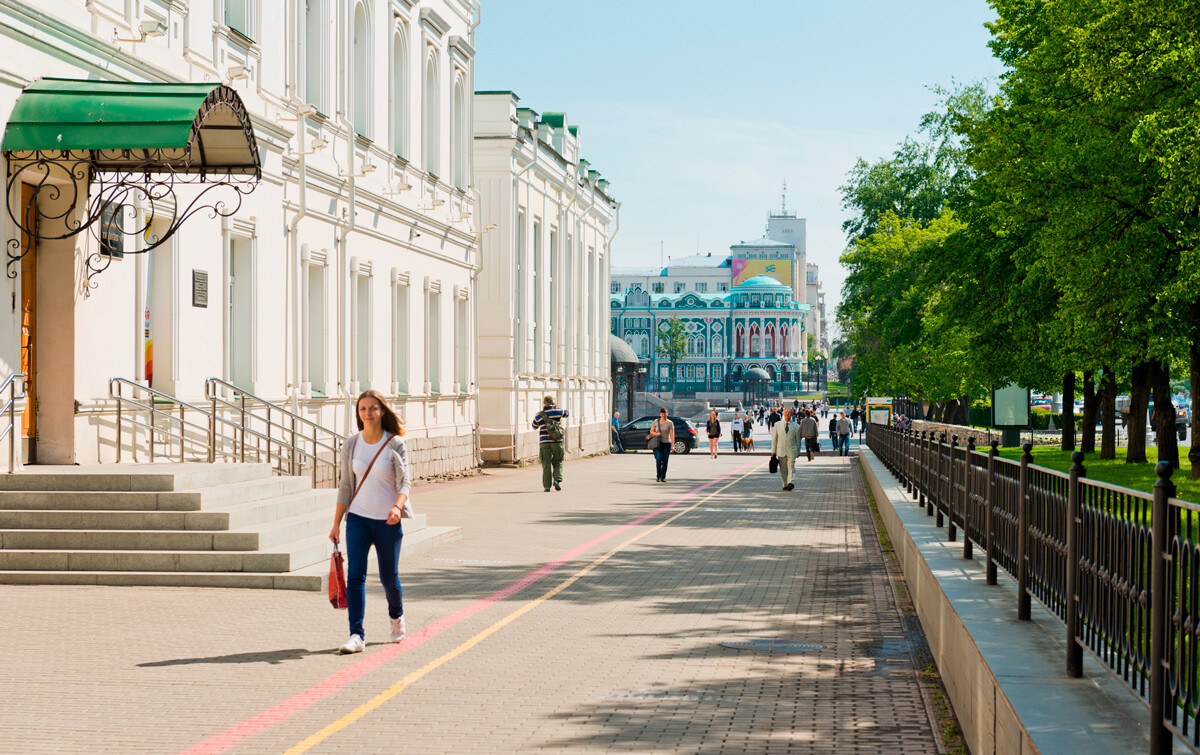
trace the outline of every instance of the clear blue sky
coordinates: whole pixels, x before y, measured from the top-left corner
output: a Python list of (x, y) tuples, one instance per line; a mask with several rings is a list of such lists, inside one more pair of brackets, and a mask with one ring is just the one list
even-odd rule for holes
[(596, 0), (485, 0), (477, 40), (476, 89), (516, 91), (524, 105), (540, 112), (563, 111), (581, 128), (584, 156), (612, 183), (611, 190), (621, 204), (621, 227), (612, 251), (614, 266), (657, 265), (662, 241), (666, 255), (727, 254), (729, 244), (762, 236), (768, 211), (779, 209), (782, 181), (788, 181), (787, 209), (807, 218), (809, 261), (820, 265), (831, 321), (844, 275), (836, 261), (845, 245), (838, 188), (858, 156), (873, 160), (888, 154), (938, 101), (929, 87), (996, 77), (1002, 70), (989, 51), (984, 23), (994, 17), (985, 0), (768, 0), (757, 2)]

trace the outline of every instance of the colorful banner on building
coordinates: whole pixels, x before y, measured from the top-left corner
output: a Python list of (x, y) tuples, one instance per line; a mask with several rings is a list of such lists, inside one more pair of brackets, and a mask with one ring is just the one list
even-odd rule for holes
[(790, 287), (793, 285), (792, 276), (792, 260), (738, 260), (734, 259), (731, 264), (732, 272), (732, 284), (736, 286), (754, 277), (761, 275), (769, 276)]

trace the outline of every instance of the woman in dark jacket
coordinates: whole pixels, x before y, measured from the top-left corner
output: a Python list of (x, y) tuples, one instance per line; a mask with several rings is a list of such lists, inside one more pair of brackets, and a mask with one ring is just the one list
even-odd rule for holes
[(706, 424), (708, 437), (710, 445), (710, 457), (715, 459), (718, 455), (718, 442), (721, 435), (721, 426), (715, 409), (712, 409)]

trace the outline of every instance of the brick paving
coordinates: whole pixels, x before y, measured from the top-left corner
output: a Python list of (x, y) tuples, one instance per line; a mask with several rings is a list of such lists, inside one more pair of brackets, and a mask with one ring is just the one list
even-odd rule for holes
[[(542, 493), (538, 469), (492, 472), (483, 478), (416, 489), (414, 502), (433, 522), (463, 525), (464, 539), (401, 563), (410, 633), (462, 609), (570, 550), (753, 460), (761, 465), (706, 501), (722, 484), (591, 549), (517, 595), (497, 602), (352, 681), (277, 725), (237, 743), (230, 752), (282, 752), (541, 595), (608, 551), (695, 503), (699, 506), (619, 551), (572, 585), (425, 676), (366, 716), (313, 746), (312, 753), (678, 752), (683, 753), (936, 753), (935, 740), (853, 460), (826, 454), (798, 465), (797, 491), (784, 494), (761, 456), (724, 455), (715, 461), (702, 450), (672, 459), (668, 484), (653, 483), (653, 458), (641, 453), (568, 463), (563, 493)], [(340, 657), (330, 651), (346, 637), (345, 618), (317, 594), (272, 591), (96, 587), (3, 587), (0, 623), (5, 649), (0, 671), (0, 752), (177, 752), (228, 728), (384, 648), (371, 643), (365, 655)], [(720, 642), (775, 638), (824, 648), (793, 654), (733, 650)], [(385, 602), (377, 585), (368, 591), (367, 642), (380, 644), (386, 628)]]

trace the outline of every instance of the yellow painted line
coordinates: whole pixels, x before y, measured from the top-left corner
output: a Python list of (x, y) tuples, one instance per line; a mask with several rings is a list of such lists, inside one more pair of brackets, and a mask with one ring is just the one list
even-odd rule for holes
[(558, 585), (506, 616), (440, 657), (413, 671), (372, 699), (286, 750), (284, 755), (300, 755), (322, 741), (352, 724), (398, 695), (415, 682), (446, 663), (461, 655), (501, 629), (569, 587), (626, 547), (675, 521), (755, 472), (762, 465), (757, 465), (753, 469), (649, 529), (622, 542), (575, 573)]

